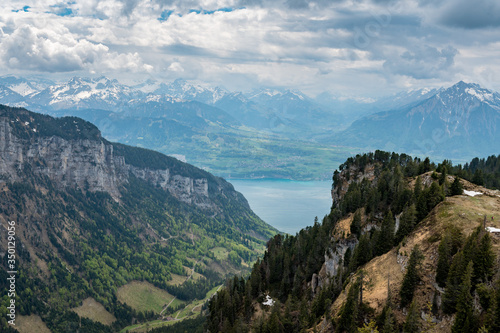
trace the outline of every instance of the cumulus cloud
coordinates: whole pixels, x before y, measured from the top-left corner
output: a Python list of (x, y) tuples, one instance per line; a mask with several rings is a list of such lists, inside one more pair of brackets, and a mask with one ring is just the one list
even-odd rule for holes
[(448, 46), (440, 50), (436, 48), (427, 45), (421, 46), (417, 45), (414, 49), (408, 50), (393, 58), (387, 60), (384, 64), (384, 68), (388, 70), (393, 74), (410, 76), (416, 79), (427, 79), (440, 77), (453, 67), (455, 57), (459, 51), (451, 46)]
[(496, 0), (476, 0), (472, 1), (464, 0), (453, 0), (444, 4), (440, 10), (439, 21), (445, 25), (471, 29), (490, 27), (496, 27), (500, 26), (500, 2)]
[(150, 71), (152, 67), (143, 63), (138, 53), (119, 54), (115, 52), (110, 52), (107, 46), (90, 42), (85, 39), (79, 39), (66, 28), (51, 29), (41, 29), (28, 25), (24, 25), (14, 30), (11, 34), (3, 34), (0, 43), (0, 58), (6, 67), (13, 69), (28, 70), (43, 72), (68, 72), (86, 69), (122, 69), (134, 71), (141, 70)]
[(174, 62), (169, 65), (168, 70), (175, 72), (184, 72), (184, 68), (182, 66), (179, 62)]
[(71, 36), (68, 31), (58, 33), (48, 30), (40, 30), (31, 26), (25, 25), (16, 29), (12, 34), (4, 36), (1, 42), (0, 54), (3, 61), (8, 67), (19, 69), (25, 69), (48, 72), (63, 72), (79, 70), (85, 66), (94, 62), (101, 56), (108, 51), (107, 47), (101, 44), (94, 44), (84, 40), (77, 40)]

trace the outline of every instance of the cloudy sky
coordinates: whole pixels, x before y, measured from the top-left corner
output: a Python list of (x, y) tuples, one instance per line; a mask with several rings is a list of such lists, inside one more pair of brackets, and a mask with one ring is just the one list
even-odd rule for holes
[(104, 75), (124, 81), (151, 79), (171, 81), (179, 77), (222, 86), (229, 90), (249, 90), (260, 86), (299, 89), (312, 96), (324, 91), (343, 96), (373, 97), (407, 89), (450, 85), (460, 80), (479, 83), (483, 86), (500, 91), (500, 0), (273, 0), (76, 0), (68, 2), (53, 0), (3, 0), (0, 15), (0, 75), (14, 74), (23, 75), (35, 74), (58, 79), (79, 76)]

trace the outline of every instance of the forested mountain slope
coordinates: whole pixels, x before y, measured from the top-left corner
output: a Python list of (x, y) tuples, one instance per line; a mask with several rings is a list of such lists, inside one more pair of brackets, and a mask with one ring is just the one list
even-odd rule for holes
[[(167, 315), (171, 309), (160, 303), (158, 309), (135, 307), (129, 296), (139, 286), (165, 293), (167, 299), (175, 297), (177, 306), (202, 298), (229, 273), (245, 271), (263, 249), (264, 241), (277, 232), (257, 217), (251, 210), (245, 198), (224, 180), (192, 166), (156, 152), (106, 141), (94, 125), (75, 117), (54, 118), (20, 109), (0, 106), (0, 251), (2, 262), (0, 273), (0, 326), (6, 330), (6, 308), (10, 300), (7, 296), (7, 231), (11, 223), (15, 223), (16, 265), (18, 272), (16, 279), (16, 304), (18, 317), (38, 315), (52, 332), (105, 332), (117, 330), (132, 323), (158, 317), (161, 309)], [(89, 297), (117, 320), (107, 325), (78, 316), (73, 310)]]
[(255, 264), (248, 279), (235, 278), (226, 282), (226, 287), (211, 300), (206, 328), (211, 332), (301, 332), (309, 330), (319, 332), (375, 332), (418, 332), (422, 331), (445, 332), (477, 332), (481, 329), (496, 333), (500, 328), (500, 282), (498, 256), (500, 245), (499, 235), (488, 232), (484, 227), (500, 227), (500, 193), (469, 182), (449, 173), (464, 169), (445, 161), (438, 165), (405, 155), (377, 152), (349, 158), (333, 176), (332, 211), (322, 222), (302, 230), (295, 236), (276, 235), (269, 241), (263, 258)]

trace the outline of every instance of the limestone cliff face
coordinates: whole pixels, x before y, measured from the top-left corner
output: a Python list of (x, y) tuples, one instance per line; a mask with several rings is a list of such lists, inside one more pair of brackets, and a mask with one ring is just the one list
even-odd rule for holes
[(208, 191), (208, 180), (205, 178), (196, 179), (175, 174), (171, 174), (169, 169), (161, 170), (157, 170), (145, 169), (127, 165), (125, 164), (126, 169), (139, 178), (150, 182), (170, 192), (180, 200), (187, 203), (196, 205), (201, 208), (211, 209), (211, 203)]
[(375, 178), (375, 166), (372, 164), (368, 164), (362, 169), (356, 165), (352, 165), (347, 168), (342, 170), (336, 177), (335, 186), (331, 191), (332, 199), (334, 203), (339, 203), (341, 199), (346, 193), (350, 184), (354, 182), (360, 183), (363, 179), (374, 180)]
[[(126, 163), (126, 157), (116, 154), (113, 144), (101, 138), (99, 134), (95, 140), (82, 138), (68, 139), (56, 135), (46, 136), (40, 134), (40, 125), (35, 122), (26, 121), (20, 117), (0, 113), (0, 182), (11, 181), (22, 181), (25, 176), (25, 168), (30, 168), (34, 174), (46, 176), (60, 186), (69, 186), (91, 191), (101, 191), (108, 192), (117, 202), (120, 197), (120, 186), (127, 183), (131, 174), (138, 178), (145, 180), (168, 191), (180, 201), (197, 206), (199, 208), (218, 211), (218, 207), (209, 193), (209, 183), (214, 187), (211, 192), (218, 193), (238, 199), (247, 205), (246, 200), (241, 196), (237, 195), (231, 185), (206, 173), (207, 177), (200, 177), (201, 171), (192, 177), (177, 173), (169, 168), (158, 169), (143, 167), (139, 167)], [(216, 179), (209, 182), (208, 176)]]
[[(333, 277), (337, 275), (342, 261), (348, 249), (353, 251), (359, 240), (355, 237), (344, 238), (337, 236), (331, 236), (332, 247), (327, 250), (324, 255), (324, 262), (318, 274), (314, 274), (310, 283), (314, 294), (316, 292), (316, 288), (320, 288), (327, 283)], [(362, 167), (353, 164), (334, 175), (334, 186), (331, 191), (332, 199), (334, 204), (339, 204), (342, 199), (346, 194), (350, 184), (354, 182), (361, 183), (365, 178), (376, 183), (376, 168), (374, 164), (368, 164)], [(367, 224), (364, 228), (363, 232), (367, 232), (372, 228), (376, 228), (376, 224)]]

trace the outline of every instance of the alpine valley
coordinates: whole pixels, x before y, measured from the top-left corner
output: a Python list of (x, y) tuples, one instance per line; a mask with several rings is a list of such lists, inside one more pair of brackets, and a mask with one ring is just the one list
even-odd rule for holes
[[(193, 316), (199, 313), (204, 302), (221, 284), (226, 274), (244, 274), (263, 251), (265, 243), (276, 231), (257, 217), (251, 210), (245, 198), (224, 180), (176, 159), (153, 151), (110, 142), (102, 138), (100, 131), (91, 123), (75, 117), (54, 118), (18, 108), (0, 106), (0, 224), (2, 268), (0, 272), (1, 306), (0, 331), (5, 332), (17, 328), (22, 332), (105, 332), (118, 331), (129, 325), (168, 318), (173, 320)], [(15, 290), (16, 326), (7, 325), (7, 307), (11, 304), (5, 292)], [(7, 230), (16, 251), (15, 260), (8, 261)], [(13, 290), (11, 285), (7, 271), (17, 271)]]

